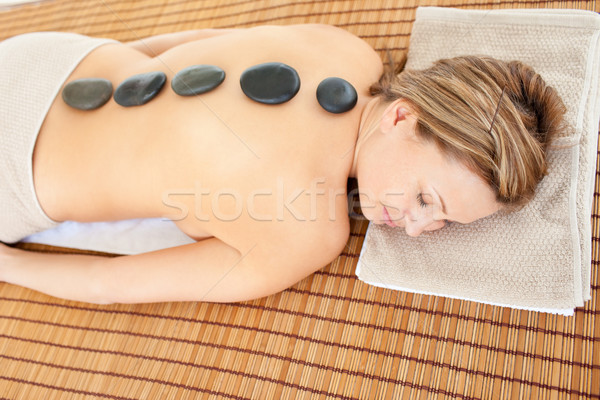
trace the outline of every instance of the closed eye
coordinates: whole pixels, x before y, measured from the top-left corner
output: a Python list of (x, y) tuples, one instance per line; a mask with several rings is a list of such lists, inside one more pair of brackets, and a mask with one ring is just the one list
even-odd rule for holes
[(419, 193), (417, 196), (417, 200), (419, 204), (419, 206), (423, 208), (428, 206), (428, 203), (425, 202), (422, 193)]

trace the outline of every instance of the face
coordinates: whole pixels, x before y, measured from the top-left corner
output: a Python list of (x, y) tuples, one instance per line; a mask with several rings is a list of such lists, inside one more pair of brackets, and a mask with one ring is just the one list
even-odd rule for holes
[(396, 106), (390, 109), (394, 104), (386, 109), (380, 119), (379, 126), (367, 138), (360, 148), (357, 155), (356, 176), (359, 187), (359, 196), (363, 213), (372, 222), (405, 229), (408, 235), (417, 236), (426, 231), (432, 231), (442, 228), (448, 221), (467, 224), (492, 214), (501, 208), (491, 188), (478, 176), (461, 163), (445, 156), (434, 143), (426, 142), (418, 138), (415, 133), (416, 118), (401, 100)]

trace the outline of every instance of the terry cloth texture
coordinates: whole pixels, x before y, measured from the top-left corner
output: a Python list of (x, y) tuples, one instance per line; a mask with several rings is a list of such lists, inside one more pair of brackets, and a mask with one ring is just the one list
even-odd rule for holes
[(67, 78), (84, 57), (100, 45), (114, 41), (106, 39), (91, 38), (77, 34), (52, 32), (42, 32), (15, 36), (0, 43), (0, 141), (1, 145), (0, 150), (0, 241), (8, 243), (16, 242), (28, 235), (55, 226), (56, 222), (51, 220), (42, 210), (34, 190), (32, 156), (38, 134), (45, 117), (53, 101)]
[(568, 109), (566, 117), (570, 126), (555, 143), (560, 147), (549, 151), (549, 173), (539, 185), (536, 196), (523, 210), (507, 215), (495, 215), (468, 225), (453, 224), (439, 231), (411, 238), (401, 230), (370, 224), (357, 269), (359, 279), (374, 285), (419, 293), (432, 294), (524, 309), (570, 314), (590, 298), (591, 244), (590, 218), (593, 196), (599, 114), (598, 88), (600, 17), (594, 12), (562, 10), (462, 10), (431, 7), (418, 9), (412, 32), (406, 69), (425, 69), (438, 59), (464, 55), (486, 55), (507, 61), (520, 60), (532, 66), (560, 94)]

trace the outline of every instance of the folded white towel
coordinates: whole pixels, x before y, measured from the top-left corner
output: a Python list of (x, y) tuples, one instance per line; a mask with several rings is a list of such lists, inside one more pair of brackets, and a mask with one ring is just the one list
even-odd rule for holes
[(598, 76), (600, 63), (600, 16), (594, 12), (566, 10), (468, 10), (429, 7), (418, 9), (409, 47), (407, 68), (422, 70), (438, 59), (464, 55), (486, 55), (505, 60), (520, 60), (530, 65), (559, 92), (568, 109), (566, 117), (571, 127), (558, 141), (569, 146), (549, 152), (549, 173), (540, 184), (535, 198), (524, 209), (506, 216), (495, 215), (468, 225), (454, 224), (439, 231), (411, 238), (399, 229), (370, 224), (356, 271), (360, 279), (374, 285), (414, 292), (432, 294), (518, 308), (571, 315), (574, 309), (590, 298), (591, 244), (590, 214), (592, 206), (600, 109)]

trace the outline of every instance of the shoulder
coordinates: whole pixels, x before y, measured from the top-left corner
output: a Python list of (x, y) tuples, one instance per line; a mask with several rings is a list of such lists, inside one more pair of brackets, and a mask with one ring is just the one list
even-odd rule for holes
[(306, 24), (302, 25), (293, 25), (289, 27), (300, 33), (309, 36), (311, 40), (318, 39), (322, 40), (319, 42), (311, 42), (316, 46), (329, 46), (336, 49), (348, 49), (356, 54), (373, 56), (379, 60), (380, 58), (371, 45), (359, 37), (349, 31), (335, 26), (322, 24)]
[(325, 266), (334, 260), (345, 248), (349, 234), (349, 223), (347, 219), (336, 221), (301, 222), (297, 224), (287, 224), (280, 229), (276, 229), (266, 236), (271, 239), (262, 243), (262, 250), (266, 250), (262, 258), (267, 262), (274, 261), (279, 268), (284, 268), (290, 271), (294, 271), (303, 277)]
[(253, 244), (243, 247), (238, 250), (241, 255), (249, 284), (253, 285), (263, 295), (279, 292), (293, 285), (332, 262), (343, 250), (347, 242), (349, 230), (343, 223), (336, 223), (327, 225), (320, 223), (308, 223), (299, 225), (285, 224), (276, 228), (275, 224), (270, 224), (273, 229), (269, 229)]
[(338, 50), (351, 49), (354, 53), (367, 54), (380, 59), (380, 58), (370, 45), (362, 39), (349, 31), (332, 25), (322, 24), (300, 24), (296, 25), (267, 25), (251, 28), (257, 32), (284, 40), (292, 44), (306, 43), (315, 48), (328, 47)]
[(268, 223), (268, 229), (262, 229), (252, 238), (246, 238), (245, 243), (236, 248), (242, 256), (249, 280), (263, 288), (259, 290), (263, 295), (277, 292), (289, 287), (329, 264), (342, 252), (347, 242), (349, 234), (349, 224), (341, 221), (328, 224), (321, 222), (305, 222), (291, 223), (287, 220), (284, 224)]
[(252, 249), (253, 258), (262, 265), (269, 265), (276, 269), (283, 268), (289, 271), (296, 271), (301, 276), (305, 276), (323, 267), (336, 258), (343, 250), (349, 237), (350, 227), (345, 193), (340, 192), (335, 194), (327, 189), (321, 190), (320, 185), (312, 188), (306, 187), (302, 190), (295, 190), (278, 196), (277, 204), (268, 220), (251, 220), (239, 225), (233, 234), (229, 231), (227, 235), (231, 245), (242, 252)]
[(289, 27), (301, 38), (296, 42), (300, 44), (299, 49), (304, 51), (304, 57), (309, 59), (314, 58), (314, 62), (318, 64), (323, 71), (328, 64), (339, 73), (345, 73), (354, 82), (366, 81), (369, 85), (378, 80), (383, 72), (383, 64), (380, 56), (371, 45), (359, 37), (348, 31), (334, 26), (321, 24), (309, 24), (305, 25), (294, 25)]
[(307, 24), (289, 25), (288, 28), (296, 31), (315, 36), (318, 35), (322, 36), (335, 37), (340, 37), (349, 40), (358, 41), (362, 41), (359, 37), (344, 29), (337, 27), (333, 25), (314, 23), (316, 24)]
[(341, 28), (332, 25), (324, 24), (314, 23), (312, 24), (277, 25), (262, 25), (250, 28), (247, 30), (271, 32), (288, 32), (298, 34), (315, 36), (313, 35), (341, 36), (345, 36), (358, 39), (356, 36)]

